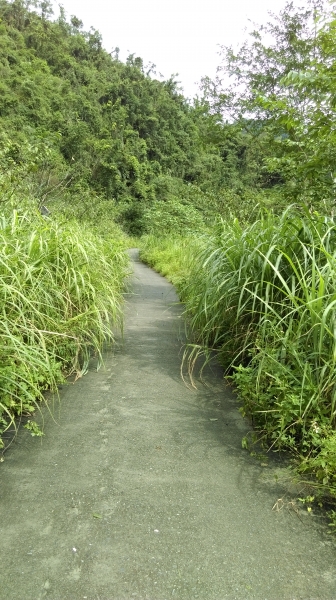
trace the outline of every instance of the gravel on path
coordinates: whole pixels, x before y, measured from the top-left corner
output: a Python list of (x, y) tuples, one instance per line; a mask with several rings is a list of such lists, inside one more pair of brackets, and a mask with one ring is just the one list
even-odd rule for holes
[(249, 427), (239, 414), (237, 405), (218, 368), (206, 371), (206, 386), (200, 383), (197, 390), (189, 389), (180, 378), (181, 350), (183, 343), (182, 309), (172, 286), (163, 278), (139, 262), (137, 252), (133, 250), (134, 268), (133, 295), (128, 296), (124, 339), (118, 349), (106, 354), (105, 367), (97, 372), (92, 368), (86, 376), (62, 389), (60, 409), (56, 408), (54, 422), (45, 410), (45, 436), (41, 442), (22, 429), (0, 468), (0, 600), (195, 600), (331, 600), (336, 598), (335, 542), (316, 517), (302, 511), (300, 517), (285, 503), (282, 510), (272, 511), (273, 505), (284, 491), (277, 465), (263, 466), (242, 449), (240, 441)]

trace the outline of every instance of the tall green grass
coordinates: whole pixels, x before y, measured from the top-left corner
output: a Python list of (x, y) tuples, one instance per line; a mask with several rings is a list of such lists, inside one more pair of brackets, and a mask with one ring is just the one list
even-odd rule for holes
[[(202, 236), (196, 243), (191, 240), (176, 245), (176, 240), (163, 242), (167, 272), (175, 263), (175, 255), (180, 258), (184, 246), (188, 248), (188, 260), (177, 259), (184, 266), (182, 279), (173, 269), (186, 309), (190, 330), (190, 365), (194, 364), (195, 354), (216, 352), (234, 384), (243, 403), (245, 414), (251, 415), (261, 438), (273, 448), (289, 448), (302, 458), (309, 470), (309, 460), (323, 452), (330, 454), (330, 437), (335, 430), (336, 418), (336, 219), (309, 213), (306, 209), (289, 208), (279, 216), (263, 212), (254, 223), (243, 227), (236, 221), (230, 223), (219, 221), (210, 234)], [(162, 263), (159, 259), (161, 242), (158, 240), (145, 248), (144, 256), (161, 271)], [(325, 480), (330, 481), (321, 467), (320, 472)]]
[[(237, 221), (229, 222), (219, 221), (210, 233), (197, 238), (168, 237), (164, 239), (152, 237), (143, 241), (142, 258), (176, 283), (181, 298), (185, 303), (185, 312), (189, 329), (188, 360), (191, 374), (199, 354), (209, 361), (215, 353), (223, 365), (226, 373), (232, 380), (242, 404), (242, 412), (252, 418), (257, 437), (269, 448), (290, 450), (296, 458), (296, 468), (302, 481), (315, 490), (308, 498), (323, 497), (334, 504), (336, 496), (336, 219), (309, 212), (306, 208), (297, 209), (290, 207), (279, 216), (263, 212), (255, 222), (243, 227)], [(332, 527), (336, 528), (336, 510), (332, 510)]]
[(14, 212), (11, 218), (0, 218), (0, 434), (13, 422), (16, 416), (31, 412), (35, 409), (37, 400), (43, 399), (43, 391), (48, 388), (55, 389), (65, 376), (75, 372), (78, 377), (85, 369), (90, 356), (94, 352), (100, 359), (103, 343), (113, 340), (112, 327), (122, 327), (122, 299), (123, 281), (128, 266), (122, 240), (103, 240), (75, 222), (64, 224), (37, 216), (19, 215)]
[(334, 427), (336, 419), (336, 322), (335, 318), (336, 296), (336, 225), (333, 219), (287, 209), (279, 218), (271, 214), (262, 215), (258, 221), (243, 229), (235, 222), (230, 225), (220, 222), (195, 256), (188, 283), (184, 292), (192, 330), (200, 347), (216, 349), (225, 368), (235, 368), (234, 381), (245, 403), (245, 410), (253, 415), (256, 423), (275, 444), (304, 449), (312, 443), (317, 421), (320, 425)]

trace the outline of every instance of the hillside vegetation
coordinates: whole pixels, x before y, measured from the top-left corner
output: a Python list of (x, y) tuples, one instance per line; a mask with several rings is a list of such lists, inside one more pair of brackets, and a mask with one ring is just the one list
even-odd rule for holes
[(23, 197), (28, 188), (37, 203), (45, 205), (51, 210), (101, 225), (103, 219), (117, 219), (129, 233), (149, 232), (153, 227), (155, 207), (159, 214), (157, 221), (161, 220), (159, 203), (166, 202), (174, 224), (178, 217), (201, 223), (203, 214), (209, 215), (209, 204), (219, 202), (211, 193), (233, 174), (224, 168), (217, 145), (209, 137), (208, 130), (212, 123), (204, 106), (191, 107), (181, 94), (175, 80), (160, 81), (152, 77), (152, 66), (144, 67), (141, 58), (130, 55), (125, 65), (118, 58), (117, 50), (110, 54), (103, 49), (100, 34), (96, 31), (84, 32), (80, 21), (75, 16), (68, 23), (62, 10), (58, 19), (52, 20), (49, 2), (36, 2), (37, 10), (29, 10), (30, 2), (0, 0), (0, 126), (1, 162), (3, 171), (20, 181), (20, 188), (13, 193), (7, 175), (2, 183), (2, 194), (17, 208), (22, 205)]

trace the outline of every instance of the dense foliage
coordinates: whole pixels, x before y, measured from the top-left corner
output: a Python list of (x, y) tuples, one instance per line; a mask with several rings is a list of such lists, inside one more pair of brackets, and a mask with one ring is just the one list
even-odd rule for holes
[(178, 289), (181, 299), (185, 302), (190, 332), (189, 368), (192, 373), (196, 355), (203, 354), (210, 358), (214, 351), (232, 379), (243, 404), (245, 414), (252, 416), (254, 425), (259, 432), (258, 438), (274, 449), (289, 449), (303, 460), (301, 469), (316, 471), (319, 480), (336, 495), (334, 466), (335, 458), (330, 448), (334, 448), (335, 412), (335, 305), (336, 227), (334, 219), (311, 215), (307, 212), (300, 214), (291, 207), (280, 215), (263, 214), (252, 224), (242, 229), (237, 220), (230, 224), (221, 220), (204, 238), (168, 238), (162, 243), (153, 237), (144, 240), (143, 259), (171, 279)]

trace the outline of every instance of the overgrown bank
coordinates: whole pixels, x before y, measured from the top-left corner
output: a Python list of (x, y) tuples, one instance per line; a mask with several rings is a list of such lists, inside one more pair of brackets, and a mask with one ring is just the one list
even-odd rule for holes
[(168, 238), (159, 242), (154, 238), (145, 238), (141, 255), (144, 260), (172, 280), (185, 304), (190, 332), (190, 365), (194, 363), (195, 354), (201, 353), (206, 357), (214, 350), (231, 379), (243, 404), (243, 412), (251, 417), (259, 438), (269, 448), (290, 450), (298, 461), (300, 470), (315, 475), (312, 481), (336, 497), (335, 465), (336, 447), (335, 423), (336, 415), (335, 322), (336, 220), (289, 207), (280, 217), (270, 213), (263, 214), (251, 225), (243, 227), (236, 220), (231, 223), (219, 221), (212, 231), (196, 238)]
[[(0, 345), (0, 434), (20, 415), (31, 415), (36, 409), (38, 400), (43, 400), (43, 392), (47, 389), (55, 390), (68, 374), (75, 373), (79, 376), (85, 371), (90, 356), (93, 352), (100, 358), (103, 344), (113, 339), (113, 328), (122, 327), (122, 301), (123, 281), (127, 268), (127, 260), (124, 250), (125, 245), (122, 239), (112, 238), (105, 240), (75, 222), (65, 223), (59, 220), (45, 219), (38, 215), (18, 215), (15, 211), (10, 218), (3, 217), (0, 222), (0, 306), (1, 322)], [(34, 434), (39, 433), (32, 418), (27, 424)]]

